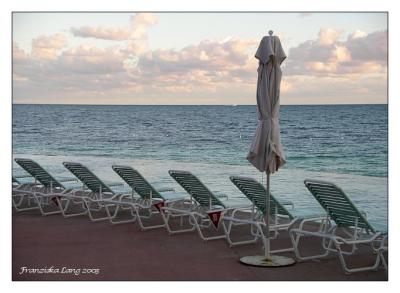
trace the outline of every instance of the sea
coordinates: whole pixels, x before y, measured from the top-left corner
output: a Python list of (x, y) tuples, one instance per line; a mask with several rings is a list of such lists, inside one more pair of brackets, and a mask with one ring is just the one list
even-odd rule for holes
[[(63, 166), (62, 161), (76, 161), (85, 165), (106, 182), (122, 182), (110, 167), (114, 164), (122, 164), (134, 167), (150, 182), (158, 187), (173, 187), (178, 195), (185, 193), (168, 174), (169, 169), (192, 171), (213, 193), (227, 195), (231, 204), (247, 203), (247, 200), (229, 180), (230, 175), (250, 176), (265, 184), (265, 175), (252, 166), (246, 159), (257, 124), (257, 109), (255, 105), (221, 106), (202, 106), (74, 105), (28, 105), (14, 104), (12, 111), (13, 158), (22, 157), (34, 159), (56, 177), (72, 177)], [(366, 213), (369, 220), (377, 230), (387, 230), (388, 222), (388, 105), (282, 105), (280, 113), (281, 139), (287, 162), (279, 171), (271, 175), (271, 192), (279, 199), (293, 201), (294, 207), (292, 213), (299, 216), (323, 214), (323, 211), (304, 185), (304, 179), (309, 178), (331, 181), (341, 187), (359, 209)], [(21, 176), (25, 172), (13, 162), (13, 174)]]

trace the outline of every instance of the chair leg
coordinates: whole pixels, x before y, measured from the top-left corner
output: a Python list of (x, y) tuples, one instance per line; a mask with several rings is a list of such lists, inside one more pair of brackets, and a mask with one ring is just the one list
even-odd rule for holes
[(149, 210), (150, 216), (141, 216), (140, 214), (140, 210), (138, 207), (134, 207), (134, 211), (135, 211), (139, 226), (142, 231), (143, 231), (160, 228), (167, 227), (166, 225), (167, 225), (163, 217), (163, 212), (157, 213), (158, 215), (159, 213), (162, 221), (162, 224), (149, 225), (145, 225), (142, 220), (143, 219), (149, 220), (148, 219), (154, 214), (150, 211)]
[(250, 228), (252, 233), (251, 233), (254, 237), (253, 239), (240, 241), (233, 241), (231, 237), (231, 234), (233, 225), (233, 221), (229, 221), (228, 227), (226, 227), (225, 221), (222, 221), (222, 226), (224, 233), (226, 237), (226, 241), (227, 241), (230, 247), (231, 247), (248, 244), (252, 244), (257, 242), (259, 238), (258, 229), (256, 233), (253, 233), (252, 231), (253, 227), (252, 223)]
[[(97, 222), (102, 221), (109, 220), (109, 217), (107, 216), (100, 217), (102, 216), (97, 217), (93, 215), (91, 210), (92, 209), (88, 208), (88, 213), (87, 213), (89, 217), (89, 219), (93, 222)], [(98, 212), (101, 210), (101, 209), (97, 210), (94, 210)]]
[(385, 257), (384, 259), (383, 251), (380, 251), (379, 253), (381, 260), (381, 262), (385, 271), (386, 271), (386, 273), (388, 272), (388, 268), (387, 263)]
[(34, 201), (36, 202), (40, 211), (43, 217), (44, 216), (52, 215), (56, 214), (60, 214), (62, 213), (59, 207), (57, 207), (57, 210), (47, 211), (45, 210), (45, 206), (46, 206), (50, 205), (48, 197), (46, 197), (46, 200), (44, 204), (42, 201), (45, 198), (41, 197), (40, 197), (35, 194), (33, 194)]
[[(373, 265), (369, 266), (361, 267), (349, 268), (345, 259), (345, 255), (351, 255), (351, 253), (342, 250), (341, 246), (342, 244), (337, 241), (333, 238), (330, 238), (328, 234), (327, 236), (316, 235), (317, 237), (321, 237), (323, 242), (322, 246), (325, 250), (324, 254), (306, 256), (302, 256), (299, 251), (299, 241), (302, 233), (303, 232), (298, 230), (293, 229), (289, 233), (293, 246), (296, 258), (301, 261), (322, 258), (328, 256), (331, 251), (337, 253), (340, 263), (343, 269), (346, 274), (350, 274), (356, 272), (374, 270), (378, 269), (381, 259), (381, 252), (376, 253), (376, 257)], [(324, 242), (329, 239), (327, 246)], [(299, 238), (295, 238), (295, 234), (298, 234)], [(353, 246), (352, 252), (354, 252), (354, 248)]]
[(373, 265), (371, 266), (360, 267), (354, 268), (349, 268), (344, 257), (343, 250), (342, 252), (340, 244), (336, 243), (335, 244), (335, 245), (340, 262), (345, 274), (350, 274), (356, 272), (368, 271), (373, 270), (377, 270), (379, 266), (381, 258), (380, 254), (378, 253), (377, 252), (376, 257)]
[[(28, 195), (20, 195), (19, 194), (20, 198), (17, 203), (14, 198), (15, 196), (12, 197), (12, 203), (14, 208), (17, 212), (21, 212), (31, 210), (39, 209), (39, 208), (36, 204), (35, 206), (31, 206), (31, 201), (29, 200), (30, 196)], [(26, 207), (21, 207), (23, 203), (24, 200), (26, 200), (28, 206)], [(34, 203), (36, 203), (35, 201)]]
[[(168, 211), (164, 210), (162, 210), (161, 214), (164, 221), (165, 227), (170, 235), (176, 234), (189, 232), (193, 232), (196, 228), (193, 224), (191, 228), (177, 230), (173, 230), (169, 222), (171, 218), (173, 218), (180, 217), (181, 221), (184, 216), (190, 216), (186, 214), (182, 215), (175, 215)], [(182, 221), (181, 224), (182, 226)]]
[(70, 204), (71, 202), (74, 203), (74, 201), (73, 200), (69, 198), (65, 199), (66, 203), (64, 207), (63, 206), (63, 200), (58, 197), (56, 199), (60, 208), (62, 214), (64, 218), (68, 218), (77, 216), (86, 215), (87, 215), (88, 211), (86, 207), (85, 206), (84, 202), (79, 202), (81, 203), (83, 207), (83, 211), (74, 213), (69, 213), (67, 212)]
[(328, 245), (328, 249), (326, 249), (324, 253), (315, 255), (306, 256), (302, 256), (300, 253), (299, 246), (301, 235), (301, 231), (291, 230), (290, 229), (289, 234), (292, 243), (294, 252), (297, 259), (297, 260), (302, 261), (321, 258), (326, 257), (328, 256), (330, 252), (329, 248), (331, 247), (332, 241), (333, 240), (330, 240)]
[(124, 210), (128, 209), (132, 210), (132, 207), (126, 208), (121, 207), (123, 206), (117, 205), (113, 214), (112, 216), (111, 213), (109, 209), (109, 205), (105, 205), (105, 210), (110, 223), (114, 225), (117, 224), (122, 224), (135, 222), (137, 218), (137, 216), (131, 213), (133, 217), (131, 219), (123, 220), (115, 220), (119, 211), (120, 208)]

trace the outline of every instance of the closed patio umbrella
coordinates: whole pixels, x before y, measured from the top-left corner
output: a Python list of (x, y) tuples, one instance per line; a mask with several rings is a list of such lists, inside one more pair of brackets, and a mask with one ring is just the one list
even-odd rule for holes
[(266, 172), (267, 179), (266, 188), (267, 192), (266, 201), (266, 214), (265, 216), (267, 244), (265, 248), (265, 255), (261, 256), (249, 256), (241, 258), (242, 263), (264, 266), (279, 266), (292, 264), (295, 260), (288, 258), (270, 254), (269, 238), (270, 182), (270, 175), (278, 170), (285, 162), (285, 158), (280, 139), (279, 114), (280, 104), (279, 100), (280, 94), (280, 86), (282, 74), (280, 66), (282, 62), (287, 58), (281, 44), (280, 39), (276, 36), (272, 36), (273, 32), (269, 30), (269, 36), (263, 37), (261, 41), (255, 56), (259, 61), (258, 73), (257, 92), (258, 124), (247, 159), (253, 165), (261, 172)]

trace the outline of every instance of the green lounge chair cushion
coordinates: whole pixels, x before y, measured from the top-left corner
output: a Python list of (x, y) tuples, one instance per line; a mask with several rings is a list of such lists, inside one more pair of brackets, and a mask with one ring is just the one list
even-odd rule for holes
[(102, 192), (103, 193), (109, 193), (114, 194), (114, 192), (101, 180), (94, 174), (85, 166), (79, 163), (69, 162), (63, 162), (63, 165), (73, 174), (88, 188), (93, 192), (98, 193)]
[(160, 193), (136, 170), (130, 166), (113, 165), (112, 168), (134, 191), (142, 198), (146, 199), (150, 198), (150, 193), (152, 198), (159, 198), (164, 199)]
[(358, 223), (357, 226), (375, 233), (375, 230), (347, 196), (339, 187), (332, 183), (318, 180), (307, 179), (303, 182), (307, 188), (320, 204), (327, 212), (333, 221), (340, 227), (354, 227), (357, 219)]
[(51, 188), (56, 188), (65, 189), (65, 187), (51, 175), (45, 170), (36, 162), (30, 159), (20, 158), (15, 158), (15, 162), (18, 164), (41, 184), (45, 187), (48, 188), (53, 187)]
[[(267, 192), (264, 186), (254, 179), (252, 178), (237, 176), (231, 176), (230, 179), (237, 188), (252, 202), (253, 202), (256, 207), (265, 215), (266, 211), (266, 200)], [(294, 219), (293, 215), (270, 193), (270, 210), (269, 214), (274, 215), (277, 211), (277, 214), (287, 216), (291, 219)]]
[(176, 180), (184, 189), (187, 192), (203, 207), (207, 208), (210, 207), (210, 197), (211, 199), (211, 206), (220, 206), (225, 208), (225, 206), (206, 186), (195, 176), (189, 172), (185, 171), (173, 170), (169, 171), (170, 176)]

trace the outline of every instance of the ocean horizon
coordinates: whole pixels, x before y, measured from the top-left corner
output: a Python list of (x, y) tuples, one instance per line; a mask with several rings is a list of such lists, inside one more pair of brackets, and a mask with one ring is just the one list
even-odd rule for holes
[[(160, 185), (172, 187), (179, 191), (179, 187), (167, 173), (169, 169), (181, 169), (190, 171), (196, 175), (213, 191), (228, 194), (233, 201), (246, 200), (229, 180), (229, 175), (240, 175), (251, 176), (265, 183), (265, 175), (257, 171), (246, 159), (257, 124), (257, 105), (85, 105), (13, 104), (13, 157), (27, 157), (35, 160), (57, 176), (69, 176), (68, 171), (61, 165), (63, 161), (79, 161), (87, 166), (103, 180), (120, 181), (111, 169), (111, 164), (124, 164), (134, 166), (150, 181)], [(388, 125), (387, 116), (388, 104), (342, 104), (338, 105), (281, 105), (280, 118), (282, 144), (288, 162), (271, 177), (271, 191), (279, 198), (293, 201), (295, 205), (294, 213), (300, 215), (322, 213), (321, 209), (304, 186), (303, 182), (307, 177), (331, 181), (339, 185), (360, 208), (366, 212), (370, 221), (381, 230), (387, 229)], [(13, 174), (23, 173), (14, 162)]]
[[(81, 103), (83, 104), (75, 103), (12, 103), (12, 105), (42, 105), (53, 106), (51, 105), (60, 106), (258, 106), (255, 104), (231, 104), (233, 103), (227, 104), (105, 104), (107, 103), (102, 104), (98, 103), (94, 104)], [(333, 103), (331, 104), (327, 103), (321, 104), (323, 103), (317, 103), (307, 104), (301, 103), (303, 104), (280, 104), (281, 108), (283, 106), (341, 106), (350, 105), (348, 106), (357, 105), (387, 105), (387, 103)]]

